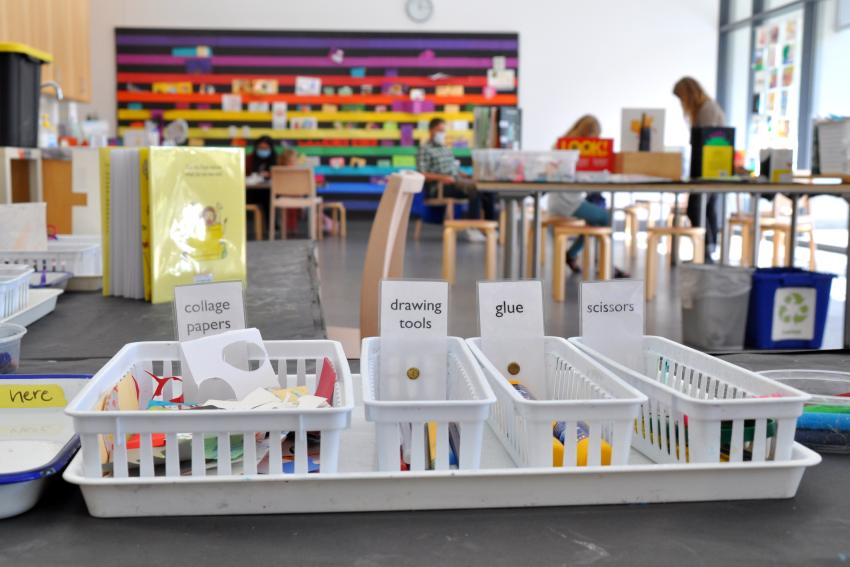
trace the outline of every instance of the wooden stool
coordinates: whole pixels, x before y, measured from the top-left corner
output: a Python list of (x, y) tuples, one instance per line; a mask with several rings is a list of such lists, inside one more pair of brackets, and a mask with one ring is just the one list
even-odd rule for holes
[(330, 211), (335, 226), (333, 234), (341, 236), (343, 238), (347, 238), (347, 216), (345, 207), (342, 202), (323, 202), (321, 206), (322, 212), (326, 211)]
[[(657, 274), (657, 264), (656, 257), (658, 244), (661, 238), (674, 236), (687, 237), (692, 241), (694, 249), (694, 263), (702, 264), (704, 260), (704, 253), (705, 229), (689, 227), (653, 227), (648, 230), (647, 254), (645, 278), (645, 301), (651, 301), (655, 294)], [(668, 258), (672, 257), (668, 253)]]
[[(541, 221), (541, 226), (539, 250), (540, 263), (541, 267), (545, 266), (545, 245), (547, 232), (551, 227), (565, 226), (582, 227), (587, 225), (584, 220), (573, 217), (548, 216)], [(527, 230), (526, 247), (526, 273), (531, 274), (532, 266), (533, 244), (533, 223), (529, 223)]]
[(639, 218), (638, 211), (645, 210), (647, 214), (647, 228), (651, 228), (655, 225), (651, 213), (651, 203), (646, 201), (637, 201), (621, 210), (625, 215), (625, 225), (624, 229), (626, 240), (626, 247), (630, 255), (634, 255), (637, 249), (637, 239), (639, 231)]
[[(778, 220), (771, 226), (774, 232), (773, 253), (773, 266), (778, 267), (784, 265), (784, 259), (788, 252), (788, 247), (791, 241), (791, 228), (790, 221)], [(816, 261), (815, 257), (816, 249), (816, 243), (814, 239), (813, 224), (809, 218), (798, 219), (797, 227), (797, 234), (808, 234), (808, 246), (810, 255), (809, 264), (809, 268), (812, 272), (816, 270)], [(780, 248), (784, 248), (785, 255), (780, 253)]]
[(249, 213), (253, 214), (254, 235), (254, 239), (258, 241), (262, 240), (263, 232), (262, 227), (264, 223), (263, 212), (257, 204), (246, 204), (246, 213)]
[(590, 265), (590, 239), (594, 238), (598, 245), (599, 254), (598, 263), (598, 279), (603, 280), (610, 279), (612, 229), (608, 227), (584, 226), (560, 226), (556, 225), (554, 229), (552, 297), (555, 302), (563, 302), (565, 298), (565, 291), (564, 272), (566, 245), (569, 237), (585, 236), (585, 240), (583, 252), (582, 268), (585, 279), (587, 279), (592, 269)]
[(491, 280), (496, 279), (496, 231), (498, 227), (498, 221), (466, 219), (464, 220), (445, 220), (443, 224), (443, 278), (451, 284), (455, 284), (456, 276), (456, 234), (457, 230), (473, 229), (482, 231), (486, 238), (485, 269), (485, 278)]

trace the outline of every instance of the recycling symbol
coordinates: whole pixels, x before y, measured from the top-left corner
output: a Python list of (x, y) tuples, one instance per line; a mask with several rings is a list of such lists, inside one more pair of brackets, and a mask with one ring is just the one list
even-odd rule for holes
[(810, 308), (805, 302), (803, 295), (798, 292), (792, 292), (787, 295), (779, 307), (778, 314), (781, 320), (787, 324), (799, 324), (806, 320), (809, 315)]

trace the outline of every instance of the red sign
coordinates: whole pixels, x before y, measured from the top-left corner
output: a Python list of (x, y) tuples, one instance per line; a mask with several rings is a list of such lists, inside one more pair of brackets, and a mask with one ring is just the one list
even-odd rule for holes
[(599, 138), (567, 137), (559, 138), (556, 147), (560, 150), (577, 150), (581, 153), (577, 166), (577, 171), (602, 171), (606, 170), (610, 171), (614, 171), (614, 162), (613, 139)]

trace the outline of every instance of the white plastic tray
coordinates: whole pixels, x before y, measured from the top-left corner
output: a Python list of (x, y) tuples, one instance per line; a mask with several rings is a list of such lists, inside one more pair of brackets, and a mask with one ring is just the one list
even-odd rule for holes
[(354, 377), (356, 404), (350, 429), (344, 433), (338, 474), (303, 474), (274, 478), (261, 476), (248, 480), (240, 476), (208, 476), (190, 480), (156, 477), (140, 482), (140, 478), (85, 478), (80, 454), (71, 462), (64, 474), (65, 480), (80, 486), (91, 515), (101, 517), (167, 516), (342, 512), (517, 507), (793, 498), (806, 468), (820, 463), (820, 455), (796, 443), (790, 461), (682, 464), (653, 464), (634, 450), (627, 466), (518, 469), (490, 429), (485, 429), (481, 469), (469, 471), (375, 472), (376, 454), (373, 425), (364, 419), (359, 377)]
[(55, 310), (58, 296), (62, 294), (64, 290), (49, 288), (41, 289), (29, 289), (29, 295), (28, 304), (26, 308), (8, 317), (0, 319), (0, 323), (12, 323), (21, 325), (26, 327), (42, 318)]
[[(42, 492), (46, 479), (58, 472), (66, 465), (79, 447), (79, 441), (74, 431), (72, 419), (64, 414), (64, 407), (35, 409), (0, 409), (0, 519), (24, 513), (35, 505)], [(54, 375), (37, 376), (21, 375), (3, 375), (0, 384), (21, 383), (60, 384), (64, 390), (66, 400), (70, 400), (88, 381), (86, 377)]]

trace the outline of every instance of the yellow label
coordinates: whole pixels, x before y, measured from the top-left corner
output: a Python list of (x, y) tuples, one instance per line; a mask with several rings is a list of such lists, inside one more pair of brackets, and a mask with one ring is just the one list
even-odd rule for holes
[(732, 172), (733, 156), (734, 150), (732, 146), (713, 146), (707, 145), (703, 147), (702, 177), (708, 179), (714, 179), (731, 176)]
[(65, 407), (67, 403), (63, 389), (58, 384), (2, 384), (0, 388), (0, 408), (6, 409), (13, 408), (36, 408)]

